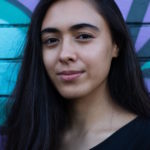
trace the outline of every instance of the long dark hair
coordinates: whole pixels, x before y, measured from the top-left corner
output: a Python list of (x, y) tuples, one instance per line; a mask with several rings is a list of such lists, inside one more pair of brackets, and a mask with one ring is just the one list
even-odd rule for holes
[[(10, 113), (3, 129), (3, 133), (7, 134), (6, 150), (30, 150), (28, 149), (37, 150), (58, 150), (61, 142), (61, 136), (69, 124), (71, 119), (70, 118), (66, 100), (59, 94), (51, 82), (48, 76), (43, 63), (42, 56), (41, 33), (41, 26), (45, 15), (48, 10), (56, 0), (41, 0), (37, 6), (32, 16), (31, 22), (27, 36), (27, 40), (24, 53), (24, 57), (15, 88), (8, 101), (8, 105), (12, 104)], [(148, 93), (145, 87), (140, 69), (128, 31), (120, 11), (114, 1), (115, 0), (94, 0), (95, 4), (91, 1), (97, 10), (103, 17), (107, 23), (110, 29), (113, 41), (116, 43), (119, 49), (119, 56), (112, 60), (111, 69), (108, 78), (109, 89), (112, 97), (120, 106), (140, 116), (146, 117), (150, 116), (150, 102)]]

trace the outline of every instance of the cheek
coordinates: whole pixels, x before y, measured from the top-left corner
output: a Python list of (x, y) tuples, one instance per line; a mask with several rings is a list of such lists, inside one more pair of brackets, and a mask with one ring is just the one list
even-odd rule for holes
[(96, 78), (102, 76), (100, 77), (105, 76), (107, 76), (109, 72), (111, 64), (112, 58), (111, 49), (110, 47), (102, 46), (102, 45), (98, 47), (94, 46), (90, 48), (92, 49), (86, 51), (88, 52), (84, 54), (84, 56), (83, 60), (86, 65), (86, 66), (88, 70), (89, 74), (92, 78)]
[(48, 51), (44, 51), (43, 54), (43, 59), (44, 65), (46, 69), (47, 73), (48, 71), (49, 76), (50, 74), (55, 68), (56, 61), (57, 61), (55, 56), (53, 55), (55, 54), (51, 55), (53, 54), (46, 52)]
[(85, 49), (82, 52), (81, 56), (84, 56), (81, 59), (86, 62), (86, 64), (90, 65), (94, 65), (96, 67), (100, 66), (104, 66), (108, 64), (110, 64), (110, 63), (112, 59), (112, 48), (108, 46), (108, 47), (105, 45), (101, 45), (100, 43), (98, 47), (97, 45), (99, 44), (97, 44), (90, 46)]
[(111, 60), (106, 58), (104, 59), (100, 57), (96, 57), (94, 61), (89, 62), (88, 67), (90, 68), (89, 71), (90, 71), (89, 74), (94, 78), (92, 79), (97, 78), (103, 78), (107, 77), (108, 74), (110, 69), (111, 64)]

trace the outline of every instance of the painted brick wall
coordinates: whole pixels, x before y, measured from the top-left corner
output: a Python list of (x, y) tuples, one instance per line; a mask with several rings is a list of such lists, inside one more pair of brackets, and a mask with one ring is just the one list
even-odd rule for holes
[[(7, 98), (11, 92), (15, 84), (17, 75), (22, 58), (22, 50), (25, 40), (26, 33), (30, 22), (30, 17), (35, 7), (39, 0), (17, 0), (19, 1), (13, 0), (1, 0), (0, 3), (0, 125), (5, 121), (4, 109)], [(150, 0), (115, 0), (120, 8), (122, 12), (128, 26), (130, 30), (132, 37), (134, 43), (136, 48), (136, 52), (140, 62), (144, 77), (146, 85), (150, 92)]]

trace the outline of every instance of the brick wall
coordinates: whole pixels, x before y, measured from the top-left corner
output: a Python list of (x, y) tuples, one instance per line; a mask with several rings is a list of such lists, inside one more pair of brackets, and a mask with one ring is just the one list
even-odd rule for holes
[[(12, 0), (1, 0), (0, 3), (0, 124), (2, 124), (5, 119), (4, 108), (7, 98), (11, 92), (16, 82), (17, 75), (22, 58), (22, 49), (24, 45), (26, 33), (30, 22), (30, 17), (38, 1), (39, 0), (20, 0), (16, 1)], [(120, 8), (122, 12), (128, 26), (131, 32), (132, 38), (136, 48), (136, 52), (140, 62), (146, 84), (150, 92), (150, 0), (115, 0)]]

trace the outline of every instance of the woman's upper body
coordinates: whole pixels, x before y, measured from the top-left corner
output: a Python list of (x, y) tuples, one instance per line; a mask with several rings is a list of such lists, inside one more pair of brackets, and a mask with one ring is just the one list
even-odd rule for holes
[[(85, 145), (82, 138), (81, 139), (81, 134), (76, 137), (74, 137), (70, 143), (68, 142), (66, 147), (61, 147), (60, 150), (102, 150), (144, 150), (149, 150), (150, 148), (150, 141), (149, 143), (150, 135), (150, 118), (145, 118), (138, 116), (137, 117), (119, 129), (110, 135), (105, 139), (101, 138), (97, 139), (97, 144), (94, 145), (89, 148), (85, 147), (91, 143), (90, 141)], [(2, 138), (1, 134), (0, 136), (0, 150), (5, 150), (4, 147), (4, 143), (6, 143), (7, 138), (5, 137)], [(109, 134), (110, 134), (109, 130), (108, 133)], [(106, 137), (105, 135), (104, 133), (104, 137)], [(95, 137), (96, 136), (92, 137), (95, 138)]]
[(113, 134), (108, 138), (101, 143), (90, 149), (91, 150), (127, 150), (149, 150), (150, 148), (150, 141), (149, 143), (150, 135), (150, 118), (146, 118), (138, 117), (136, 118), (121, 128)]
[[(125, 118), (123, 115), (124, 119), (118, 118), (123, 116), (119, 115), (117, 119), (115, 115), (115, 117), (111, 118), (105, 122), (106, 121), (101, 122), (97, 121), (94, 125), (95, 126), (91, 126), (91, 128), (87, 130), (86, 131), (84, 126), (82, 129), (77, 128), (66, 132), (65, 131), (65, 135), (63, 139), (63, 143), (61, 146), (61, 150), (76, 150), (74, 149), (83, 150), (90, 149), (96, 146), (97, 145), (102, 145), (98, 143), (103, 143), (109, 139), (123, 128), (135, 120), (136, 120), (137, 116), (135, 116), (131, 115)], [(116, 141), (114, 139), (114, 141), (112, 143)], [(120, 137), (121, 138), (122, 134)]]
[[(149, 97), (143, 82), (142, 76), (130, 38), (122, 16), (114, 0), (41, 0), (36, 8), (32, 18), (27, 38), (23, 61), (16, 85), (10, 100), (14, 101), (6, 123), (6, 127), (3, 128), (7, 135), (6, 150), (25, 150), (29, 149), (36, 150), (57, 150), (61, 149), (70, 150), (76, 149), (81, 150), (86, 150), (98, 145), (94, 148), (103, 147), (106, 149), (117, 142), (119, 138), (122, 141), (127, 141), (132, 131), (134, 136), (138, 127), (141, 132), (141, 139), (145, 141), (146, 130), (149, 130), (149, 120), (145, 122), (142, 118), (134, 120), (137, 116), (150, 117), (150, 104)], [(142, 130), (144, 125), (145, 131)], [(107, 142), (111, 144), (103, 144)], [(138, 141), (135, 145), (138, 146)], [(134, 143), (129, 144), (134, 145)]]

